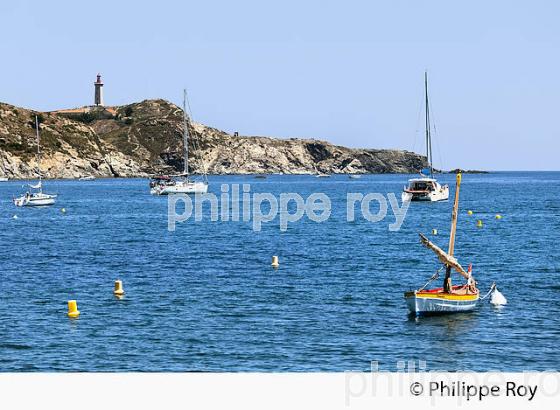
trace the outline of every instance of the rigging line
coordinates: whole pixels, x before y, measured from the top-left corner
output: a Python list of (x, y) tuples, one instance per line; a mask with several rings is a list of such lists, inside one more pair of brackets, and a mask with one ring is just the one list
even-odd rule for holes
[(41, 167), (40, 146), (40, 134), (39, 127), (40, 127), (37, 114), (36, 116), (35, 114), (35, 125), (36, 131), (37, 151), (36, 157), (37, 165), (37, 172), (39, 180), (41, 181), (42, 176), (41, 171)]
[(185, 88), (185, 93), (187, 105), (190, 117), (193, 118), (192, 110), (190, 104), (189, 98), (188, 95), (188, 90), (187, 92)]
[(425, 71), (424, 76), (424, 88), (425, 96), (424, 94), (425, 112), (425, 131), (426, 151), (426, 155), (427, 161), (430, 165), (430, 175), (431, 171), (430, 148), (429, 146), (430, 142), (430, 132), (429, 111), (429, 107), (428, 100), (429, 102), (428, 91), (428, 86), (427, 71)]
[[(186, 103), (187, 102), (189, 120), (188, 123), (194, 131), (194, 130), (194, 126), (192, 126), (192, 122), (194, 122), (194, 118), (192, 114), (192, 109), (191, 111), (190, 103), (188, 98), (188, 94), (185, 90)], [(193, 146), (198, 152), (197, 141), (195, 135), (195, 133), (193, 132), (191, 136), (191, 138), (193, 142)]]
[(417, 118), (416, 123), (413, 141), (413, 145), (412, 152), (415, 152), (415, 149), (418, 137), (420, 130), (421, 119), (423, 110), (423, 97), (419, 98), (418, 99), (419, 102), (418, 107)]
[(427, 155), (430, 166), (431, 173), (433, 173), (433, 165), (432, 144), (432, 135), (431, 114), (429, 106), (429, 102), (427, 99), (427, 132), (428, 136), (427, 143), (427, 151), (428, 151)]
[[(205, 163), (202, 158), (202, 153), (200, 149), (200, 147), (198, 143), (198, 136), (194, 137), (195, 133), (193, 132), (193, 136), (192, 138), (193, 142), (193, 146), (197, 152), (199, 156), (199, 159), (203, 173), (204, 178), (206, 181), (207, 177), (207, 170), (205, 164)], [(185, 95), (188, 109), (190, 117), (193, 121), (194, 123), (194, 118), (190, 104), (188, 93), (185, 88)], [(194, 131), (194, 125), (193, 127), (193, 131)]]
[(425, 92), (425, 104), (426, 118), (425, 122), (426, 132), (426, 155), (429, 166), (430, 173), (430, 177), (433, 177), (433, 161), (432, 148), (431, 129), (430, 106), (429, 102), (428, 83), (428, 74), (427, 69), (424, 74)]
[(441, 152), (440, 146), (439, 135), (436, 126), (436, 118), (431, 102), (430, 103), (430, 110), (432, 119), (432, 123), (434, 131), (434, 136), (436, 140), (436, 148), (438, 152), (438, 155), (441, 166), (441, 170), (445, 169), (445, 164), (442, 157)]
[(439, 268), (435, 273), (427, 282), (423, 287), (418, 290), (421, 291), (425, 289), (431, 282), (439, 278), (439, 273), (443, 270), (444, 266), (443, 266)]
[(496, 283), (494, 282), (491, 286), (489, 290), (484, 296), (479, 299), (482, 300), (483, 300), (487, 298), (496, 287)]
[(432, 141), (432, 128), (431, 130), (432, 124), (432, 114), (430, 108), (430, 104), (428, 100), (428, 115), (428, 123), (429, 143), (429, 156), (430, 170), (432, 175), (433, 173), (433, 160)]

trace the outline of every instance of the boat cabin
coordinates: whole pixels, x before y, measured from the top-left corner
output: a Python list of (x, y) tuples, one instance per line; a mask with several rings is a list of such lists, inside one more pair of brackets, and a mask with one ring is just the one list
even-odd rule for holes
[(150, 182), (150, 188), (152, 188), (158, 185), (167, 185), (171, 183), (172, 183), (172, 179), (170, 176), (166, 175), (153, 176)]
[(436, 189), (436, 180), (431, 178), (417, 178), (413, 179), (409, 179), (408, 183), (407, 191), (412, 192), (410, 191), (421, 192), (428, 192), (432, 191)]

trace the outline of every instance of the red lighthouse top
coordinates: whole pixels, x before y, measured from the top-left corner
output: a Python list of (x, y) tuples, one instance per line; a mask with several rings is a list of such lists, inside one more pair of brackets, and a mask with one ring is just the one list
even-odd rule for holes
[(101, 80), (101, 74), (97, 74), (97, 79), (95, 83), (96, 84), (103, 84)]

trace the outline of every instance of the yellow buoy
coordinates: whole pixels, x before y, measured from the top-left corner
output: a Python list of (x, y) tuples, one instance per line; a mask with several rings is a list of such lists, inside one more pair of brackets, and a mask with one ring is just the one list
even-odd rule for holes
[(80, 313), (77, 308), (77, 301), (75, 300), (69, 300), (68, 303), (68, 316), (71, 318), (77, 318), (80, 314)]
[(497, 219), (502, 219), (502, 216), (499, 214), (498, 214), (494, 217)]
[(114, 284), (114, 291), (113, 293), (117, 296), (121, 296), (125, 294), (122, 283), (122, 280), (116, 280)]
[(438, 233), (437, 229), (433, 228), (435, 229), (432, 229), (432, 233), (433, 235), (437, 235)]
[(66, 213), (66, 209), (64, 208), (62, 208), (61, 211), (62, 213)]
[(275, 268), (279, 267), (279, 261), (278, 256), (274, 256), (273, 255), (272, 260), (271, 266)]
[(473, 211), (472, 210), (468, 210), (467, 213), (469, 215), (473, 215)]
[(478, 220), (477, 223), (477, 227), (482, 227), (483, 225), (483, 224), (482, 220)]

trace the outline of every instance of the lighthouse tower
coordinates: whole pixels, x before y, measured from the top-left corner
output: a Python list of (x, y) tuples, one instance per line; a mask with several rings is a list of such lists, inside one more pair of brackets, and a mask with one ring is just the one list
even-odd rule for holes
[(103, 98), (103, 85), (104, 85), (101, 79), (101, 75), (97, 73), (97, 79), (95, 83), (94, 82), (95, 89), (95, 93), (94, 102), (95, 106), (102, 106), (104, 105)]

